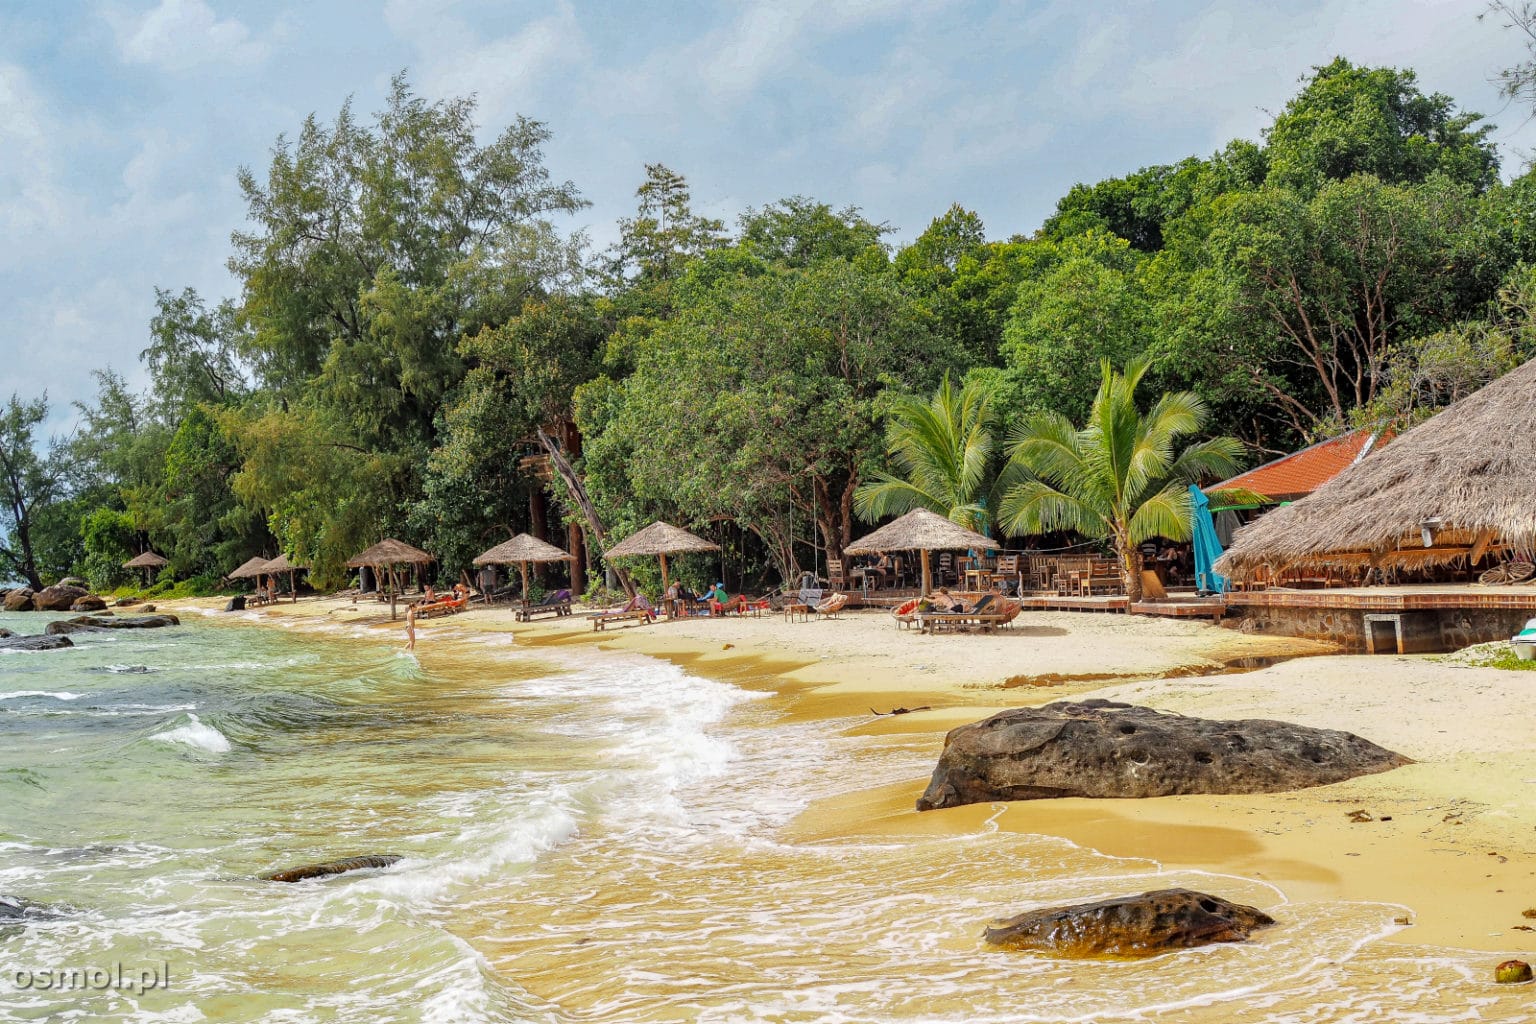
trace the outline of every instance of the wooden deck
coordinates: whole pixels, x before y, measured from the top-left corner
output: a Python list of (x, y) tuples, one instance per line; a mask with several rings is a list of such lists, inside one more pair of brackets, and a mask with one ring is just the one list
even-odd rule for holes
[(1446, 584), (1316, 589), (1271, 588), (1267, 590), (1234, 592), (1225, 595), (1228, 607), (1285, 608), (1318, 608), (1380, 612), (1463, 609), (1476, 610), (1530, 610), (1536, 616), (1536, 586), (1526, 585), (1502, 586), (1482, 586), (1470, 584)]

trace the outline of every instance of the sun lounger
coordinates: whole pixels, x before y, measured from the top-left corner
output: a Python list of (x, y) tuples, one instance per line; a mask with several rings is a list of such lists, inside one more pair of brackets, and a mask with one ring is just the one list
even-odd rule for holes
[(566, 616), (572, 613), (572, 604), (569, 590), (560, 590), (551, 593), (539, 602), (519, 601), (519, 606), (515, 613), (516, 620), (525, 622), (542, 615)]
[(924, 612), (919, 615), (920, 631), (927, 633), (937, 633), (947, 631), (971, 631), (990, 632), (1010, 625), (1021, 611), (1021, 605), (1014, 602), (999, 602), (982, 611), (954, 612)]
[(637, 609), (599, 612), (591, 614), (594, 631), (604, 631), (611, 625), (634, 625), (647, 624), (652, 621), (651, 612)]
[(416, 607), (416, 615), (418, 619), (429, 618), (439, 615), (457, 614), (468, 603), (466, 598), (449, 598), (428, 604), (420, 605)]
[(835, 593), (824, 600), (811, 606), (818, 617), (827, 618), (837, 618), (849, 600), (848, 595), (841, 593)]

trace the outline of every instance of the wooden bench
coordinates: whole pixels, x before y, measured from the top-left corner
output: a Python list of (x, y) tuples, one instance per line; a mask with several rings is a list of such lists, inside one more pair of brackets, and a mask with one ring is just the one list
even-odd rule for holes
[(572, 614), (572, 605), (570, 601), (565, 601), (546, 604), (519, 601), (520, 606), (515, 612), (515, 620), (525, 622), (544, 614), (551, 614), (557, 617), (566, 616)]
[(1020, 612), (1022, 606), (1009, 602), (991, 610), (980, 612), (924, 612), (917, 615), (921, 632), (933, 634), (945, 631), (976, 630), (983, 632), (991, 632), (998, 628), (1009, 626)]
[(592, 617), (594, 631), (606, 630), (609, 625), (616, 625), (628, 623), (638, 625), (652, 622), (650, 612), (640, 610), (627, 611), (593, 613)]

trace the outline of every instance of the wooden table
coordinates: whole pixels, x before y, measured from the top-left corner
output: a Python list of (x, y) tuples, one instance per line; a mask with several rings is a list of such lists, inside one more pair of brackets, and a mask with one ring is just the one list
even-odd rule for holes
[(798, 621), (808, 621), (812, 607), (803, 603), (790, 603), (784, 605), (782, 610), (786, 622), (795, 621), (798, 616)]

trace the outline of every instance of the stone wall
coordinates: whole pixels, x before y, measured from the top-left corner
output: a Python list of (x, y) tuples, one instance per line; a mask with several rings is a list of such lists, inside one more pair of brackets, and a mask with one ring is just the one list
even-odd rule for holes
[[(1380, 622), (1395, 616), (1403, 623), (1400, 633), (1404, 638), (1404, 654), (1455, 650), (1477, 643), (1508, 639), (1520, 631), (1527, 620), (1536, 616), (1528, 609), (1464, 609), (1410, 610), (1397, 613), (1370, 612), (1355, 608), (1331, 608), (1323, 606), (1268, 606), (1236, 605), (1228, 608), (1222, 621), (1225, 626), (1249, 633), (1310, 638), (1330, 642), (1352, 653), (1366, 653), (1371, 644), (1366, 625), (1367, 616)], [(1385, 626), (1379, 626), (1376, 635), (1381, 640), (1388, 634)]]

